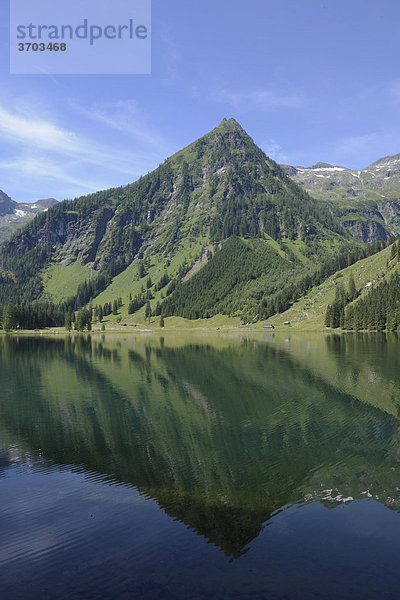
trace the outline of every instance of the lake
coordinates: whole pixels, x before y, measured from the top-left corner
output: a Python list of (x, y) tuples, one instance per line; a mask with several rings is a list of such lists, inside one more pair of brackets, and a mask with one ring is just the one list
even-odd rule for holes
[(400, 546), (400, 342), (395, 335), (312, 335), (311, 334), (194, 334), (78, 336), (0, 336), (0, 598), (5, 599), (242, 599), (397, 598), (400, 579), (398, 561)]

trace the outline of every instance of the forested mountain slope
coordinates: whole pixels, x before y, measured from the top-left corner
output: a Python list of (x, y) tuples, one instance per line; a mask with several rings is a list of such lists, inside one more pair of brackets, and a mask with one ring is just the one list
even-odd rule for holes
[(319, 330), (325, 327), (336, 328), (340, 327), (358, 330), (394, 329), (400, 326), (400, 290), (399, 277), (400, 273), (399, 248), (398, 242), (394, 242), (381, 250), (363, 258), (329, 276), (318, 285), (312, 287), (287, 310), (271, 317), (269, 321), (279, 328), (286, 322), (290, 322), (289, 328)]
[[(159, 168), (130, 185), (100, 192), (70, 201), (61, 202), (36, 218), (0, 248), (0, 303), (39, 300), (68, 301), (69, 308), (75, 309), (102, 294), (116, 286), (124, 304), (129, 301), (129, 295), (140, 296), (139, 302), (183, 293), (174, 290), (193, 264), (203, 256), (200, 270), (194, 277), (211, 268), (207, 265), (215, 252), (223, 252), (227, 261), (232, 254), (231, 265), (238, 265), (244, 252), (246, 266), (238, 273), (236, 268), (227, 270), (218, 298), (220, 309), (229, 312), (249, 305), (251, 311), (267, 299), (268, 294), (289, 279), (312, 273), (319, 267), (322, 257), (328, 259), (342, 252), (352, 252), (361, 246), (349, 236), (328, 205), (312, 198), (287, 176), (278, 164), (266, 157), (236, 121), (224, 119), (217, 128), (165, 161)], [(169, 310), (177, 314), (178, 309), (170, 304)], [(196, 317), (196, 309), (191, 309), (190, 318)], [(223, 249), (233, 235), (234, 241)]]

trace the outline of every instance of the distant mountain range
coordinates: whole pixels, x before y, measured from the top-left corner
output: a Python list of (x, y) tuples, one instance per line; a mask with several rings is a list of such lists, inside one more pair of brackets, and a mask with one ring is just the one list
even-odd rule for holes
[(320, 162), (310, 167), (295, 167), (286, 165), (282, 166), (286, 173), (298, 184), (306, 190), (315, 198), (329, 202), (333, 210), (347, 230), (353, 235), (368, 243), (387, 238), (400, 232), (400, 154), (388, 156), (378, 160), (362, 170), (353, 170), (343, 167)]
[(53, 198), (37, 200), (35, 203), (19, 203), (11, 199), (7, 194), (0, 190), (0, 242), (1, 242), (7, 239), (18, 229), (22, 227), (39, 214), (46, 211), (58, 202)]

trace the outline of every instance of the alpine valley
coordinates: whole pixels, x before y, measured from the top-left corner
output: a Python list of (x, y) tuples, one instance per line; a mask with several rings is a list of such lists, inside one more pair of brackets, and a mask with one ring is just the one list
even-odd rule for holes
[(133, 324), (145, 318), (177, 316), (189, 319), (210, 318), (220, 314), (252, 323), (290, 308), (297, 300), (341, 270), (385, 250), (400, 230), (400, 155), (383, 159), (360, 172), (320, 163), (311, 168), (281, 166), (266, 156), (234, 119), (224, 119), (217, 128), (168, 159), (154, 171), (125, 187), (111, 189), (49, 206), (0, 246), (0, 303), (4, 305), (3, 324), (6, 319), (14, 326), (27, 328), (34, 323), (25, 314), (35, 312), (35, 326), (64, 324), (64, 316), (75, 318), (79, 310), (82, 322), (102, 319)]

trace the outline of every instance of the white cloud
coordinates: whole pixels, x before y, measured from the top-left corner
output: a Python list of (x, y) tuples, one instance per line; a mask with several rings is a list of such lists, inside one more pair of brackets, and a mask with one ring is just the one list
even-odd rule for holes
[(265, 111), (283, 108), (303, 108), (306, 104), (306, 99), (300, 94), (287, 94), (269, 90), (243, 91), (236, 91), (220, 88), (215, 95), (217, 101), (228, 104), (236, 109), (255, 110)]
[[(9, 109), (3, 102), (0, 106), (0, 138), (3, 160), (0, 164), (0, 179), (2, 187), (6, 188), (6, 182), (15, 181), (6, 189), (18, 196), (17, 188), (25, 195), (27, 187), (25, 180), (35, 189), (43, 188), (41, 195), (52, 195), (63, 198), (78, 195), (92, 191), (129, 183), (156, 167), (168, 153), (166, 146), (158, 136), (153, 134), (138, 106), (133, 102), (120, 102), (113, 105), (98, 105), (91, 115), (80, 112), (79, 119), (73, 122), (79, 123), (79, 133), (58, 123), (56, 119), (44, 118), (36, 102), (29, 108), (25, 103)], [(117, 143), (113, 143), (110, 128), (129, 135), (133, 139), (123, 147), (120, 142), (121, 135), (117, 136)], [(84, 136), (81, 132), (86, 129), (90, 133)], [(25, 198), (16, 197), (20, 202)]]
[(155, 133), (149, 124), (147, 116), (141, 109), (135, 100), (125, 100), (112, 103), (97, 103), (92, 106), (90, 110), (78, 108), (79, 112), (87, 117), (115, 130), (131, 136), (141, 143), (158, 149), (163, 148), (167, 151), (166, 144), (159, 134)]
[(378, 133), (370, 133), (357, 136), (353, 136), (347, 137), (341, 140), (337, 143), (335, 148), (335, 152), (344, 156), (351, 156), (364, 153), (368, 149), (372, 146), (376, 145), (378, 137)]
[(395, 80), (390, 83), (388, 88), (390, 97), (396, 100), (400, 100), (400, 79), (396, 79), (398, 80)]
[(345, 164), (351, 168), (362, 168), (381, 157), (399, 152), (399, 134), (395, 131), (389, 132), (372, 132), (355, 136), (349, 136), (338, 141), (333, 147), (333, 158), (328, 162), (333, 162), (336, 164)]
[(7, 160), (0, 160), (0, 178), (1, 186), (15, 200), (21, 202), (30, 202), (42, 197), (54, 197), (60, 200), (75, 197), (122, 184), (118, 176), (107, 173), (103, 175), (99, 173), (97, 168), (93, 167), (89, 169), (83, 165), (77, 165), (75, 161), (69, 160), (60, 163), (41, 153), (35, 155), (27, 154), (19, 155)]
[(25, 152), (29, 150), (36, 154), (37, 150), (46, 151), (58, 154), (60, 159), (70, 158), (90, 165), (95, 165), (127, 175), (141, 175), (146, 168), (146, 157), (141, 153), (134, 153), (105, 148), (93, 140), (87, 139), (74, 132), (64, 129), (49, 121), (42, 120), (35, 115), (16, 114), (0, 106), (0, 136), (14, 146)]
[(279, 163), (285, 163), (285, 164), (289, 162), (289, 157), (284, 151), (281, 145), (273, 138), (269, 138), (264, 144), (260, 144), (266, 154), (275, 161)]
[(179, 78), (179, 71), (182, 61), (182, 53), (178, 45), (174, 39), (174, 33), (169, 28), (164, 26), (159, 39), (162, 48), (161, 59), (164, 67), (163, 78), (163, 83), (169, 86), (175, 86)]
[(61, 166), (44, 157), (21, 156), (13, 160), (0, 162), (0, 170), (16, 171), (20, 177), (26, 177), (26, 181), (39, 180), (54, 181), (59, 186), (64, 183), (74, 186), (79, 190), (94, 191), (101, 188), (101, 184), (96, 179), (96, 181), (74, 175), (69, 172), (70, 165)]
[(55, 150), (72, 148), (76, 151), (79, 147), (78, 141), (76, 137), (73, 133), (63, 130), (51, 123), (32, 117), (29, 118), (14, 114), (0, 106), (0, 136), (5, 137), (15, 142), (17, 141), (32, 144), (44, 148)]

